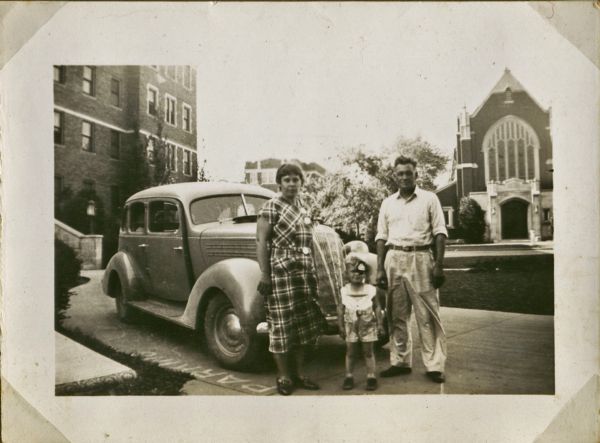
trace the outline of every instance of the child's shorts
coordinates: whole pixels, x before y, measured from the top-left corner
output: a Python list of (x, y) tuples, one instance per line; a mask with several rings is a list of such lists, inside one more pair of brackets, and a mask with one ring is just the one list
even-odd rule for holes
[(346, 336), (346, 342), (374, 342), (378, 340), (377, 325), (375, 314), (372, 309), (352, 311), (346, 308), (344, 315), (345, 332)]

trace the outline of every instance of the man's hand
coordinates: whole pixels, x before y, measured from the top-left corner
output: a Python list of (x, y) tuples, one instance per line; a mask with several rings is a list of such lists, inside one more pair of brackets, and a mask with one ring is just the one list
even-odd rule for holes
[(385, 271), (383, 270), (378, 270), (376, 276), (376, 286), (382, 289), (387, 289), (388, 285), (387, 277)]
[(272, 290), (272, 284), (271, 277), (263, 274), (259, 283), (257, 289), (260, 294), (264, 296), (271, 294)]
[(435, 264), (433, 268), (433, 280), (433, 287), (436, 289), (440, 288), (443, 284), (445, 280), (444, 272), (443, 270), (443, 266), (438, 264)]
[(379, 337), (383, 337), (385, 334), (385, 328), (382, 322), (379, 322), (378, 325), (378, 333)]

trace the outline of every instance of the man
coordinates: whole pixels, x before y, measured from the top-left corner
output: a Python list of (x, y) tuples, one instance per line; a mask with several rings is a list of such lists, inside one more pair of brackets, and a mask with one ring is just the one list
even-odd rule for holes
[(444, 282), (443, 262), (447, 233), (443, 212), (438, 197), (433, 193), (416, 187), (417, 171), (417, 162), (412, 158), (401, 156), (394, 161), (394, 177), (400, 190), (382, 201), (378, 222), (378, 230), (376, 238), (378, 263), (377, 282), (380, 287), (388, 287), (387, 308), (390, 330), (390, 367), (380, 373), (383, 378), (410, 373), (412, 365), (412, 341), (410, 327), (411, 311), (413, 307), (421, 341), (421, 355), (429, 378), (438, 383), (445, 382), (444, 369), (446, 357), (446, 339), (439, 315), (439, 302), (438, 289)]

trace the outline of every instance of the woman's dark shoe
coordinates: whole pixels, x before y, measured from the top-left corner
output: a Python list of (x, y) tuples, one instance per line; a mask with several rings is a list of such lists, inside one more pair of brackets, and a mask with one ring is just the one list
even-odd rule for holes
[(353, 389), (354, 385), (354, 381), (353, 377), (348, 376), (344, 379), (342, 387), (344, 391), (345, 390), (349, 390)]
[(277, 378), (276, 383), (279, 394), (286, 396), (292, 394), (294, 386), (294, 384), (291, 379), (283, 378)]
[(366, 390), (371, 391), (373, 391), (377, 389), (378, 385), (377, 379), (373, 377), (368, 377), (370, 378), (367, 378), (366, 386)]
[(303, 389), (310, 390), (318, 390), (321, 388), (318, 384), (307, 377), (303, 376), (300, 377), (296, 376), (297, 377), (293, 377), (293, 382), (295, 386)]

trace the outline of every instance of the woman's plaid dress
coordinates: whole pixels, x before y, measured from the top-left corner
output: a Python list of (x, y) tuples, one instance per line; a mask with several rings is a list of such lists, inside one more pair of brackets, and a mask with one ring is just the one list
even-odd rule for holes
[(317, 297), (317, 283), (312, 255), (312, 222), (307, 211), (298, 199), (293, 205), (278, 196), (265, 203), (259, 214), (272, 226), (270, 257), (273, 291), (266, 297), (267, 319), (269, 327), (269, 351), (273, 353), (286, 353), (296, 345), (314, 344), (323, 330), (325, 320), (316, 301)]

